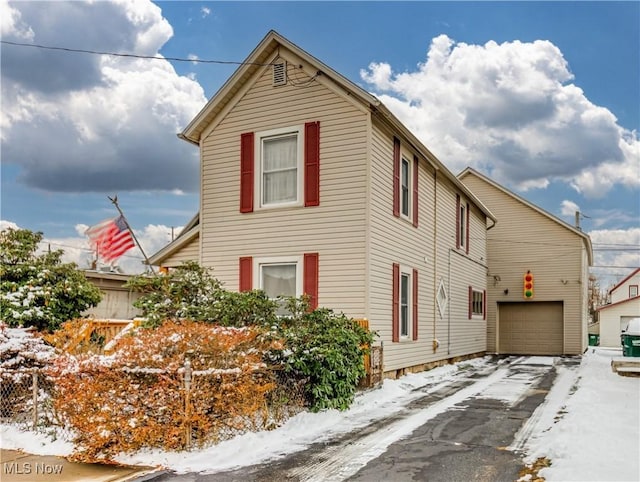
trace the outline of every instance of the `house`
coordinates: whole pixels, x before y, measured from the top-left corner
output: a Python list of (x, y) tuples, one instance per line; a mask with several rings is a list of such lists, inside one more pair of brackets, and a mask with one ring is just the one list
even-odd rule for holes
[(608, 291), (608, 297), (609, 303), (598, 308), (600, 320), (600, 346), (619, 347), (621, 342), (620, 337), (622, 329), (624, 329), (631, 318), (640, 317), (640, 268), (637, 268), (621, 281)]
[[(498, 219), (498, 224), (488, 232), (488, 266), (487, 343), (489, 352), (515, 354), (542, 355), (574, 355), (583, 353), (588, 345), (589, 269), (593, 262), (592, 246), (589, 236), (500, 185), (474, 169), (468, 168), (457, 176), (472, 192), (478, 196)], [(525, 279), (531, 277), (531, 293), (525, 293)]]
[(102, 299), (96, 307), (90, 308), (81, 314), (84, 317), (89, 317), (106, 320), (111, 319), (127, 320), (132, 319), (140, 315), (140, 311), (133, 306), (133, 302), (141, 295), (124, 286), (131, 276), (119, 273), (90, 270), (84, 272), (86, 279), (100, 289), (102, 295)]
[(167, 269), (174, 268), (188, 261), (199, 261), (199, 249), (200, 221), (198, 213), (188, 222), (172, 242), (149, 258), (150, 264)]
[(358, 319), (366, 318), (384, 346), (384, 369), (388, 377), (452, 358), (486, 353), (486, 228), (495, 224), (495, 217), (379, 100), (272, 30), (179, 136), (199, 147), (201, 162), (201, 196), (199, 213), (183, 235), (149, 260), (160, 267), (175, 266), (179, 259), (191, 258), (210, 268), (229, 290), (264, 289), (269, 296), (309, 294), (313, 306), (324, 306)]

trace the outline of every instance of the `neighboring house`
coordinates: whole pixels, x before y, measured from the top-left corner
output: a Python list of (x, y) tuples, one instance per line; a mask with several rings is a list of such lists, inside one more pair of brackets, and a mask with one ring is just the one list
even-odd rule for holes
[[(498, 217), (498, 224), (488, 232), (488, 303), (487, 307), (488, 351), (498, 353), (540, 355), (574, 355), (583, 353), (588, 345), (589, 269), (593, 259), (591, 240), (588, 235), (543, 210), (473, 169), (468, 168), (457, 176)], [(524, 292), (524, 278), (528, 271), (533, 278), (532, 297), (526, 298)]]
[(388, 377), (446, 359), (486, 353), (486, 226), (496, 224), (491, 213), (380, 101), (272, 30), (179, 136), (200, 147), (201, 201), (197, 223), (151, 259), (152, 264), (167, 266), (191, 257), (207, 268), (231, 290), (264, 289), (270, 296), (309, 294), (313, 306), (325, 306), (359, 319), (365, 317), (384, 343), (384, 369)]
[(149, 258), (150, 265), (162, 266), (164, 268), (174, 268), (188, 261), (199, 261), (199, 237), (200, 233), (199, 218), (199, 214), (196, 214), (185, 226), (176, 238), (169, 244)]
[(89, 281), (101, 290), (102, 295), (102, 299), (98, 305), (85, 311), (81, 316), (104, 320), (113, 319), (121, 320), (132, 319), (140, 315), (140, 311), (133, 306), (133, 302), (141, 295), (124, 287), (130, 276), (118, 273), (86, 270), (84, 273), (88, 281)]
[(609, 290), (608, 297), (609, 303), (598, 308), (600, 319), (600, 346), (619, 347), (621, 342), (620, 337), (622, 329), (624, 329), (631, 318), (640, 317), (640, 267), (633, 271), (619, 283)]

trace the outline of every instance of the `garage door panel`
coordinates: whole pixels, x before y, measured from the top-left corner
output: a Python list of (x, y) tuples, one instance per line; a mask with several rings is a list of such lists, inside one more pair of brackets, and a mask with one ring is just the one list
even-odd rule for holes
[(517, 302), (515, 303), (498, 303), (498, 319), (499, 329), (498, 352), (505, 354), (544, 355), (563, 355), (563, 302)]

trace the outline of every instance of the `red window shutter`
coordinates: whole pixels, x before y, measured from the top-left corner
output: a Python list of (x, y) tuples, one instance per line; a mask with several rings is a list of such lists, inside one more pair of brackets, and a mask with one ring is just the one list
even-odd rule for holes
[(466, 220), (461, 221), (466, 223), (465, 236), (466, 236), (465, 245), (466, 254), (470, 253), (469, 252), (469, 246), (470, 232), (469, 228), (470, 224), (470, 212), (469, 205), (467, 202), (466, 207)]
[(414, 268), (412, 277), (413, 281), (412, 304), (412, 317), (413, 327), (412, 334), (413, 340), (418, 340), (418, 270)]
[(318, 281), (319, 259), (318, 253), (304, 253), (303, 267), (304, 271), (303, 276), (303, 292), (310, 297), (310, 309), (312, 310), (318, 308)]
[(240, 212), (244, 213), (253, 212), (254, 182), (254, 132), (241, 134), (241, 136), (240, 187)]
[(468, 319), (472, 319), (473, 311), (473, 290), (472, 286), (469, 286), (468, 291)]
[(460, 215), (460, 196), (456, 194), (456, 249), (459, 249), (461, 240), (460, 237), (460, 222), (461, 224)]
[(418, 173), (418, 157), (414, 155), (413, 166), (413, 226), (418, 228), (418, 178), (419, 180)]
[(393, 214), (396, 218), (400, 216), (400, 140), (394, 137), (393, 156)]
[(318, 206), (320, 203), (320, 154), (319, 141), (320, 131), (319, 122), (311, 122), (305, 124), (305, 168), (304, 175), (305, 179), (304, 184), (305, 194), (305, 206)]
[(251, 291), (253, 288), (253, 283), (252, 279), (253, 267), (252, 257), (241, 257), (239, 260), (239, 292), (247, 291)]
[(392, 342), (399, 342), (399, 289), (400, 267), (398, 263), (393, 263), (392, 290)]
[(483, 320), (486, 320), (487, 308), (487, 303), (486, 290), (483, 290)]

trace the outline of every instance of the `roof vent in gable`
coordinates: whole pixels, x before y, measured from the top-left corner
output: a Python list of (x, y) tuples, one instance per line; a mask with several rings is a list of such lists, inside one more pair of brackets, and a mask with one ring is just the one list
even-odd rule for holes
[(272, 67), (273, 69), (273, 86), (285, 85), (287, 81), (286, 70), (286, 61), (281, 61), (283, 62), (274, 63)]

